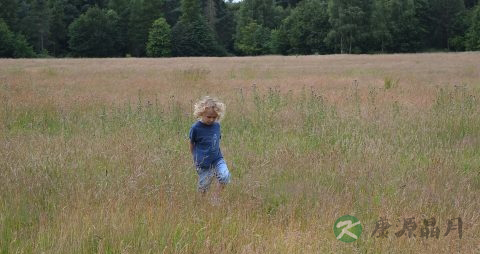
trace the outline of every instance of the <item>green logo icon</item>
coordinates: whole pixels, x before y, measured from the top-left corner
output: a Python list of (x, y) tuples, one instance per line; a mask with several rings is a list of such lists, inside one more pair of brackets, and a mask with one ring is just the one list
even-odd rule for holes
[(335, 224), (334, 222), (333, 230), (337, 240), (339, 240), (343, 242), (352, 242), (356, 241), (361, 234), (362, 230), (362, 227), (359, 220), (355, 217), (350, 215), (345, 215), (336, 220)]

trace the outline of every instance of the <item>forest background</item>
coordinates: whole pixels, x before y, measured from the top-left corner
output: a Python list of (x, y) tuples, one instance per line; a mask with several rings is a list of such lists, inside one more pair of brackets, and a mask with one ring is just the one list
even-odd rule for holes
[(480, 8), (477, 0), (246, 0), (239, 2), (216, 0), (1, 0), (0, 5), (0, 57), (126, 57), (229, 56), (262, 55), (273, 54), (296, 55), (351, 53), (389, 53), (445, 51), (474, 51), (480, 49)]

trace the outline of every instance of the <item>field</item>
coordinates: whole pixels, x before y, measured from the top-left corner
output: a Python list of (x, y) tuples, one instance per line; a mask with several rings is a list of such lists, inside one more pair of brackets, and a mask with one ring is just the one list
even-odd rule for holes
[[(397, 55), (270, 56), (260, 57), (148, 59), (66, 59), (0, 60), (0, 253), (480, 253), (480, 53), (434, 53)], [(215, 185), (208, 197), (202, 197), (196, 191), (196, 176), (188, 146), (188, 130), (195, 120), (192, 115), (194, 102), (206, 94), (218, 97), (227, 104), (227, 112), (222, 124), (222, 150), (232, 175), (232, 181), (221, 195), (219, 201), (214, 199)], [(338, 218), (349, 213), (361, 221), (363, 232), (357, 241), (347, 243), (337, 240), (333, 232), (333, 225)], [(426, 227), (424, 220), (436, 219), (435, 227)], [(432, 237), (437, 226), (440, 237)]]

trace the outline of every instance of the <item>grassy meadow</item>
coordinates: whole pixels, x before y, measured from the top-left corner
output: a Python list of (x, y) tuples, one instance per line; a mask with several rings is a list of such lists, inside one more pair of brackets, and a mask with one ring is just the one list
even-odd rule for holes
[[(396, 55), (268, 56), (262, 57), (151, 59), (0, 59), (0, 253), (480, 253), (480, 53), (436, 53)], [(188, 130), (195, 120), (192, 115), (194, 101), (207, 94), (218, 97), (227, 104), (227, 112), (222, 124), (222, 151), (232, 174), (232, 182), (222, 194), (220, 204), (211, 201), (212, 196), (200, 197), (196, 191), (196, 174), (188, 147)], [(333, 233), (333, 224), (341, 216), (347, 214), (357, 217), (362, 222), (363, 234), (351, 244), (338, 241)], [(423, 220), (433, 218), (440, 231), (439, 239), (420, 237)], [(404, 220), (413, 217), (416, 223), (415, 237), (395, 236), (403, 228)], [(380, 218), (387, 219), (390, 225), (386, 239), (372, 235)], [(459, 218), (463, 220), (462, 239), (454, 228), (446, 237), (448, 219)]]

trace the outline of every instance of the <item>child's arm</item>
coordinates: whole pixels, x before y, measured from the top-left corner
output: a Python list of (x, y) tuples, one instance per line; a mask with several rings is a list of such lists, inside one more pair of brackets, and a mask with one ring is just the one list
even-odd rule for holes
[(191, 154), (193, 155), (194, 151), (194, 145), (195, 135), (196, 137), (195, 132), (193, 126), (192, 127), (189, 132), (189, 145)]

